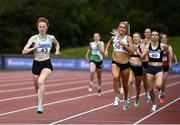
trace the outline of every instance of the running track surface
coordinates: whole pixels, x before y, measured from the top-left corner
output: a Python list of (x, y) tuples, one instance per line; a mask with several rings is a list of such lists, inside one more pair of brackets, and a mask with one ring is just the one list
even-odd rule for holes
[[(102, 81), (102, 92), (101, 96), (97, 96), (97, 85), (96, 76), (94, 84), (93, 91), (92, 93), (88, 93), (89, 71), (79, 71), (59, 70), (55, 70), (47, 81), (46, 86), (46, 93), (43, 106), (44, 106), (44, 110), (43, 114), (36, 114), (36, 107), (37, 103), (36, 101), (36, 97), (34, 93), (34, 87), (32, 82), (31, 71), (22, 71), (0, 72), (0, 124), (126, 124), (180, 124), (180, 118), (179, 120), (180, 112), (180, 75), (174, 74), (170, 74), (168, 78), (166, 91), (165, 94), (165, 104), (159, 104), (157, 99), (158, 106), (158, 110), (153, 113), (150, 111), (152, 104), (145, 104), (145, 98), (143, 86), (141, 90), (140, 104), (138, 108), (134, 108), (133, 104), (134, 102), (134, 96), (132, 96), (131, 103), (127, 111), (122, 111), (122, 100), (119, 105), (120, 106), (114, 107), (112, 104), (114, 97), (112, 82), (112, 77), (111, 72), (103, 72)], [(135, 95), (135, 89), (133, 86), (133, 95)]]

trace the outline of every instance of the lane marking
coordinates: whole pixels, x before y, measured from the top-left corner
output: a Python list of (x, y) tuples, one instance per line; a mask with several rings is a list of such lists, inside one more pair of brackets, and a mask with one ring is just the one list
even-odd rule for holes
[[(51, 123), (48, 125), (52, 125), (62, 122), (75, 118), (89, 113), (102, 109), (112, 105), (112, 103), (106, 105), (90, 110), (89, 110), (85, 112), (79, 113), (75, 115), (62, 119)], [(171, 84), (174, 84), (170, 86), (171, 85), (167, 86), (169, 85), (166, 86), (169, 87), (174, 86), (180, 83), (180, 81), (176, 82)], [(146, 95), (144, 94), (146, 93), (142, 93), (142, 94), (139, 95), (141, 96)], [(135, 96), (134, 96), (130, 98), (135, 98)], [(122, 101), (123, 100), (119, 101), (122, 102)]]
[[(47, 106), (51, 105), (65, 102), (72, 101), (80, 99), (87, 98), (85, 97), (97, 96), (97, 93), (92, 93), (94, 94), (89, 94), (82, 96), (80, 96), (72, 98), (62, 100), (48, 103), (44, 104), (43, 105), (43, 106)], [(36, 106), (30, 106), (32, 107), (24, 108), (12, 111), (1, 113), (0, 112), (0, 116), (8, 115), (11, 114), (19, 112), (28, 110), (33, 109), (38, 107)], [(111, 90), (108, 90), (101, 93), (104, 94), (108, 93), (113, 92), (112, 88)]]
[[(60, 103), (70, 101), (72, 101), (85, 98), (87, 97), (96, 95), (97, 97), (97, 93), (92, 93), (94, 94), (90, 94), (86, 95), (73, 98), (71, 98), (67, 99), (54, 102), (44, 104), (43, 106), (47, 106)], [(8, 112), (2, 113), (0, 115), (1, 116), (7, 115), (19, 112), (28, 110), (33, 109), (38, 107), (36, 106), (32, 106), (30, 107), (21, 109)], [(83, 114), (81, 113), (76, 114), (76, 117), (79, 116), (86, 114), (91, 112), (96, 111), (100, 109), (102, 109), (108, 107), (109, 104), (109, 106), (113, 104), (111, 103), (91, 110), (90, 111), (86, 111), (86, 113), (83, 112)], [(173, 83), (172, 83), (169, 85), (167, 85), (167, 88), (170, 87), (174, 86), (180, 83), (180, 81), (177, 82)], [(108, 90), (101, 93), (104, 94), (108, 93), (113, 92), (112, 88), (111, 90)], [(70, 119), (75, 118), (75, 115), (69, 117), (72, 117), (70, 118), (68, 117), (63, 120), (66, 121), (65, 119), (69, 120)], [(145, 93), (141, 94), (140, 95), (140, 96), (145, 95)], [(134, 98), (135, 98), (135, 96), (131, 97)], [(59, 122), (57, 121), (56, 121), (57, 123)], [(54, 121), (53, 123), (55, 123)], [(51, 122), (50, 124), (52, 124)]]
[(174, 103), (180, 100), (180, 97), (179, 97), (174, 100), (165, 105), (154, 112), (153, 112), (150, 114), (146, 116), (134, 123), (132, 124), (135, 125), (136, 125), (147, 119), (155, 114), (160, 111), (164, 109)]
[[(84, 86), (73, 88), (61, 90), (55, 91), (46, 92), (45, 95), (53, 94), (67, 92), (73, 91), (81, 89), (88, 88), (87, 84), (86, 86)], [(31, 94), (33, 95), (21, 96), (15, 97), (3, 99), (0, 100), (0, 102), (10, 101), (14, 100), (27, 98), (34, 97), (37, 95), (35, 94)], [(102, 84), (104, 85), (112, 85), (110, 84), (109, 84), (108, 79), (107, 81), (108, 83)], [(94, 85), (95, 88), (97, 85)]]
[[(60, 83), (63, 82), (65, 81), (59, 81), (58, 80), (53, 82), (56, 84), (50, 84), (46, 85), (46, 88), (49, 87), (61, 86), (66, 85), (74, 84), (78, 84), (79, 82), (78, 80), (79, 80), (81, 81), (82, 82), (87, 82), (88, 84), (88, 80), (86, 79), (79, 79), (77, 80), (73, 81), (75, 80), (71, 81), (69, 81), (64, 83)], [(5, 90), (1, 90), (0, 93), (15, 92), (16, 91), (27, 90), (34, 89), (34, 87), (26, 87), (22, 88), (13, 89)], [(103, 81), (103, 82), (107, 80), (111, 80), (112, 82), (112, 79), (110, 78), (105, 78)], [(59, 83), (58, 83), (56, 82), (60, 82)], [(67, 78), (66, 80), (67, 81)]]

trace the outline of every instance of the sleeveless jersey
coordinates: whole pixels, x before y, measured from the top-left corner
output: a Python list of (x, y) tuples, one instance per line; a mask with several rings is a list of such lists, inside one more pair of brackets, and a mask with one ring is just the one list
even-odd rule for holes
[(162, 63), (163, 61), (163, 66), (169, 66), (169, 52), (165, 50), (163, 52)]
[(90, 56), (90, 60), (97, 61), (98, 62), (103, 60), (103, 56), (98, 49), (98, 46), (99, 48), (102, 41), (94, 42), (96, 41), (90, 43), (90, 52), (91, 52)]
[(151, 42), (149, 45), (149, 55), (148, 53), (149, 58), (149, 62), (162, 62), (163, 52), (161, 49), (160, 44), (161, 43), (159, 43), (157, 48), (153, 50), (151, 46)]
[(136, 57), (141, 58), (139, 54), (143, 53), (142, 52), (141, 47), (140, 49), (140, 45), (138, 45), (135, 49), (135, 50), (134, 54), (131, 54), (130, 57)]
[[(127, 54), (128, 50), (121, 45), (120, 44), (118, 39), (118, 35), (117, 35), (112, 38), (113, 40), (113, 51), (126, 52)], [(128, 43), (128, 36), (126, 35), (121, 41), (125, 44), (127, 45)]]
[(46, 35), (46, 39), (45, 40), (41, 40), (37, 34), (35, 37), (36, 38), (36, 42), (39, 44), (39, 48), (35, 49), (34, 51), (34, 55), (41, 55), (46, 54), (50, 54), (50, 53), (52, 46), (52, 42), (49, 35)]

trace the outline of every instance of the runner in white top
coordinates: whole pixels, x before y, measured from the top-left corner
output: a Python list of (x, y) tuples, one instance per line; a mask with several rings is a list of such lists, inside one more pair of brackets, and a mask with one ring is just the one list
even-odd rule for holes
[(48, 35), (46, 34), (49, 24), (48, 20), (46, 18), (42, 17), (40, 17), (37, 21), (37, 25), (39, 33), (40, 34), (34, 35), (29, 39), (22, 52), (22, 54), (27, 54), (32, 52), (33, 50), (34, 52), (34, 57), (32, 69), (34, 85), (35, 87), (35, 91), (37, 94), (38, 104), (37, 113), (41, 113), (43, 112), (43, 108), (42, 106), (45, 90), (45, 82), (50, 75), (52, 73), (53, 69), (50, 59), (50, 53), (52, 46), (53, 43), (55, 47), (55, 55), (60, 55), (60, 50), (59, 52), (60, 47), (59, 43), (53, 35)]
[(131, 36), (129, 36), (130, 34), (130, 27), (127, 21), (121, 21), (118, 28), (118, 34), (114, 37), (112, 37), (108, 42), (105, 51), (105, 55), (107, 58), (108, 54), (108, 49), (109, 49), (111, 44), (113, 44), (112, 62), (112, 68), (113, 82), (115, 97), (113, 105), (116, 106), (119, 104), (119, 80), (122, 79), (122, 82), (124, 91), (124, 95), (123, 110), (127, 110), (127, 106), (128, 88), (128, 80), (130, 71), (129, 64), (129, 53), (134, 53), (133, 44)]

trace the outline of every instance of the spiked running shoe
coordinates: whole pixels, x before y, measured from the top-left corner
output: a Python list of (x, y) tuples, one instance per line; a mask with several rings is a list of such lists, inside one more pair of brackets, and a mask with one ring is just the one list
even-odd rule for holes
[(115, 97), (113, 104), (114, 106), (118, 106), (119, 104), (119, 97)]
[(40, 104), (37, 108), (37, 113), (43, 114), (41, 113), (43, 113), (43, 108)]
[(134, 107), (138, 107), (139, 105), (139, 100), (135, 100), (134, 105)]
[(88, 90), (90, 91), (88, 92), (92, 92), (93, 88), (93, 83), (90, 82)]
[(101, 94), (101, 89), (98, 89), (98, 90), (99, 91), (97, 92), (99, 97)]
[(153, 105), (151, 109), (152, 112), (155, 112), (157, 109), (157, 105)]
[(130, 103), (130, 98), (128, 98), (127, 100), (127, 104), (129, 107)]
[(151, 99), (150, 95), (148, 94), (147, 93), (145, 100), (146, 103), (150, 103)]
[(128, 107), (127, 101), (124, 100), (122, 107), (122, 108), (124, 111), (127, 110), (127, 105)]
[(164, 95), (161, 95), (159, 99), (159, 103), (162, 104), (164, 103)]

